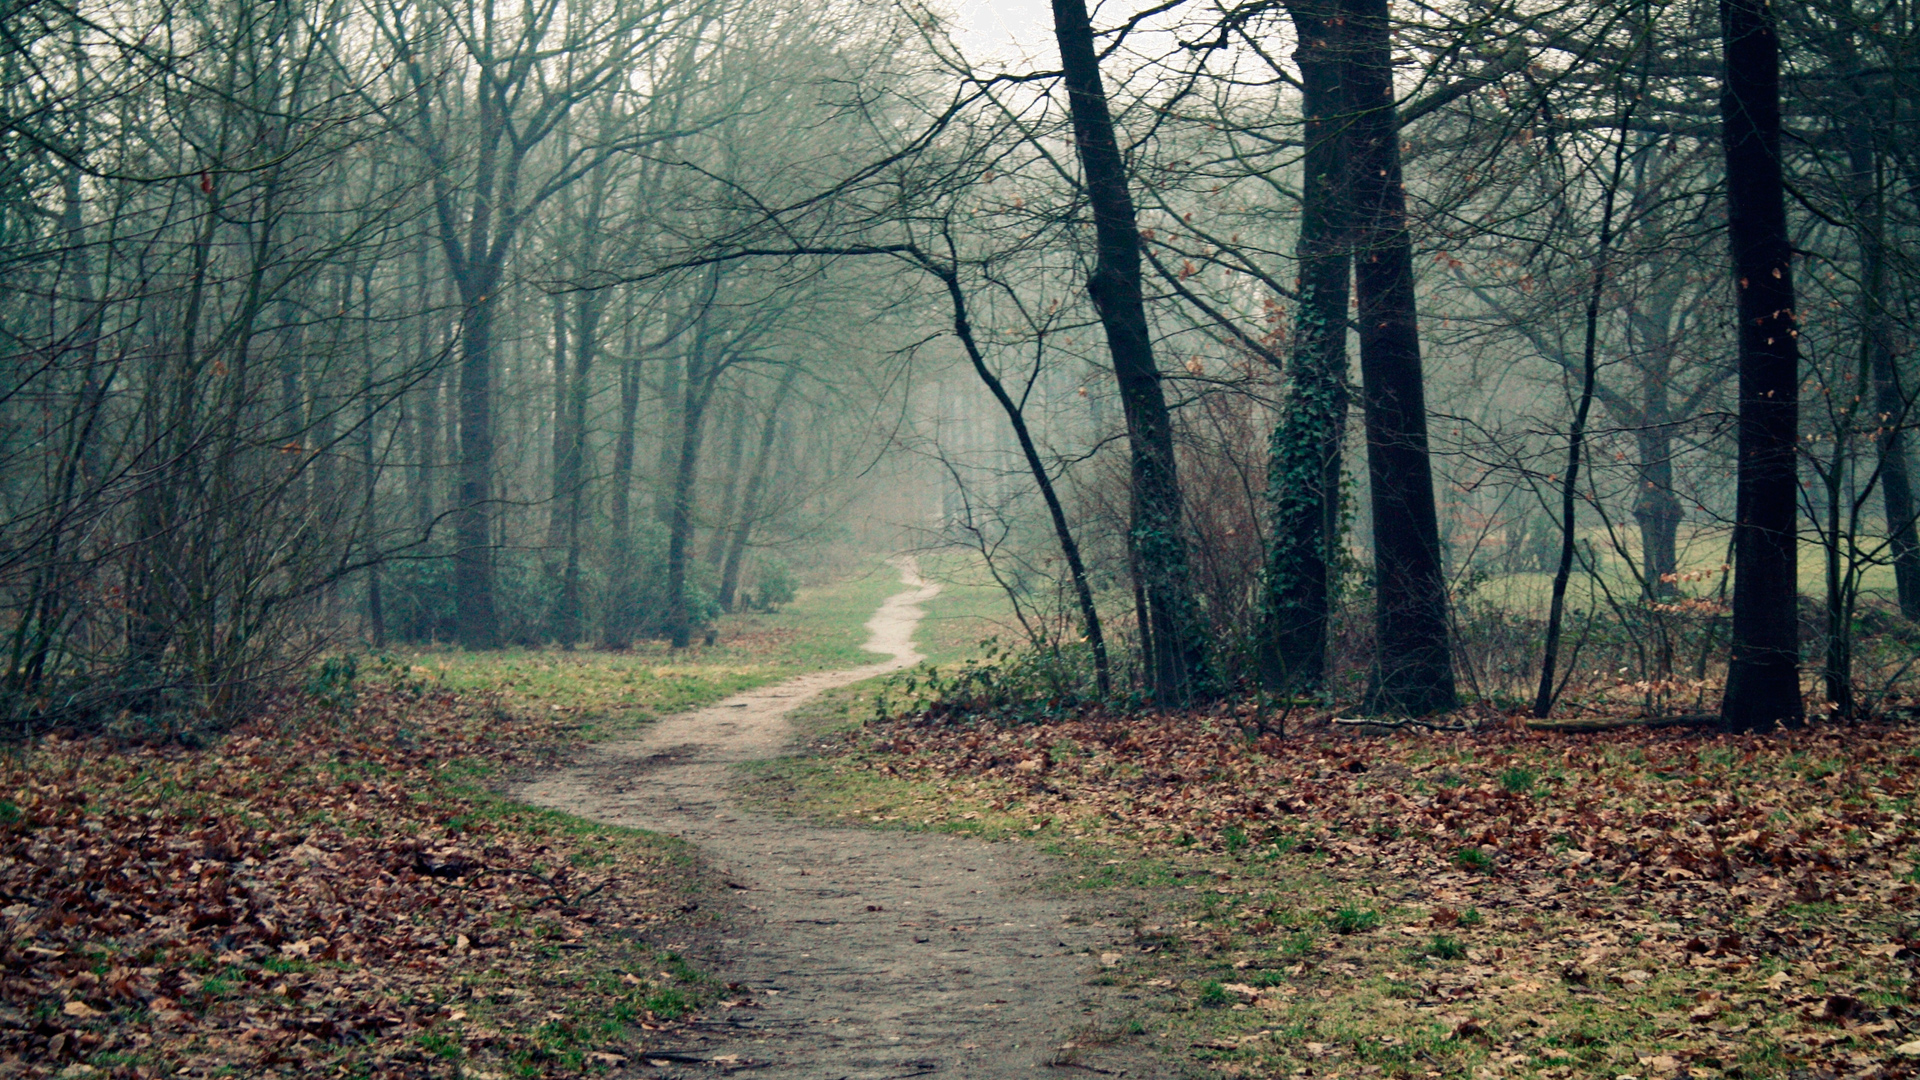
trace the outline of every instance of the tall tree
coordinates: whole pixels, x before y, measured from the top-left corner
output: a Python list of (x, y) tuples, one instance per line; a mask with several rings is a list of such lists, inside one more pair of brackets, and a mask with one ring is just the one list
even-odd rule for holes
[(1369, 708), (1380, 712), (1422, 714), (1453, 708), (1456, 701), (1449, 638), (1446, 582), (1441, 558), (1428, 443), (1425, 392), (1394, 90), (1390, 21), (1387, 0), (1344, 0), (1344, 15), (1352, 42), (1346, 76), (1350, 116), (1348, 193), (1353, 209), (1355, 286), (1371, 496), (1376, 595), (1375, 656), (1368, 691)]
[(1726, 161), (1727, 215), (1738, 312), (1739, 415), (1731, 659), (1721, 711), (1722, 726), (1734, 733), (1767, 730), (1779, 723), (1795, 724), (1803, 717), (1799, 681), (1796, 526), (1799, 357), (1780, 144), (1779, 46), (1772, 0), (1720, 0), (1724, 68), (1720, 118)]
[(1131, 454), (1131, 542), (1145, 608), (1142, 634), (1151, 641), (1148, 687), (1156, 703), (1183, 703), (1207, 692), (1205, 641), (1190, 582), (1181, 502), (1168, 408), (1153, 350), (1142, 291), (1140, 241), (1125, 161), (1117, 144), (1085, 0), (1053, 0), (1054, 25), (1085, 190), (1095, 225), (1096, 259), (1086, 287), (1101, 318), (1125, 413)]
[(1339, 0), (1289, 0), (1288, 9), (1296, 31), (1303, 115), (1300, 229), (1296, 247), (1299, 275), (1284, 413), (1271, 436), (1266, 496), (1272, 520), (1263, 582), (1264, 598), (1258, 653), (1261, 683), (1269, 690), (1319, 689), (1325, 675), (1334, 562), (1340, 527), (1340, 482), (1347, 410), (1350, 242), (1342, 195), (1346, 188), (1346, 21)]

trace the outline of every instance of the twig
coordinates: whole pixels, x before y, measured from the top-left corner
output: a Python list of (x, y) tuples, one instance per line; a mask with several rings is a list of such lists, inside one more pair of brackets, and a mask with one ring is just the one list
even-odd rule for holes
[(1418, 728), (1434, 732), (1463, 732), (1475, 730), (1474, 726), (1466, 723), (1445, 723), (1412, 718), (1393, 719), (1356, 717), (1348, 718), (1335, 717), (1330, 722), (1336, 726), (1359, 727), (1378, 727), (1398, 730)]

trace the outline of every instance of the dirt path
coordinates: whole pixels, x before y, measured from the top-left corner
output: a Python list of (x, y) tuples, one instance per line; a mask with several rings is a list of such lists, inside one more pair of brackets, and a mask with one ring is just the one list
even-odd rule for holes
[(897, 563), (910, 590), (891, 597), (869, 622), (868, 650), (893, 658), (846, 671), (808, 675), (661, 721), (638, 740), (595, 746), (583, 763), (520, 788), (516, 797), (597, 820), (678, 835), (694, 842), (745, 901), (745, 911), (711, 955), (696, 958), (723, 980), (750, 988), (753, 1006), (719, 1010), (658, 1065), (639, 1068), (637, 1075), (706, 1076), (752, 1068), (761, 1075), (826, 1080), (864, 1080), (916, 1076), (1000, 1078), (1083, 1072), (1142, 1076), (1154, 1072), (1128, 1045), (1060, 1049), (1114, 1023), (1126, 1003), (1087, 983), (1099, 970), (1098, 954), (1124, 935), (1090, 895), (1067, 896), (1031, 888), (1049, 866), (1026, 849), (947, 836), (830, 828), (741, 810), (728, 770), (736, 763), (779, 756), (793, 740), (786, 713), (821, 691), (912, 665), (922, 658), (911, 643), (923, 602), (938, 593), (905, 560)]

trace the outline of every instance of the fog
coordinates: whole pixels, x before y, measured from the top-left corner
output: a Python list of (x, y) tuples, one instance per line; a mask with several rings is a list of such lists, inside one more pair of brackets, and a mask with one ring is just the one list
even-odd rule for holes
[[(651, 638), (694, 648), (716, 621), (899, 550), (938, 551), (1004, 585), (1023, 635), (1074, 696), (1184, 704), (1257, 694), (1401, 715), (1477, 705), (1496, 712), (1702, 714), (1764, 667), (1766, 722), (1812, 710), (1864, 716), (1912, 699), (1920, 574), (1912, 495), (1918, 84), (1910, 13), (1868, 20), (1835, 3), (1780, 10), (1778, 84), (1728, 78), (1750, 66), (1710, 5), (1460, 3), (1431, 8), (1314, 0), (1277, 5), (1081, 5), (539, 0), (521, 5), (213, 2), (20, 7), (7, 12), (0, 159), (0, 488), (6, 720), (23, 731), (132, 715), (232, 716), (321, 651), (407, 643), (621, 649)], [(1748, 116), (1721, 100), (1780, 103), (1778, 150), (1740, 158)], [(1785, 210), (1775, 262), (1761, 259), (1766, 205)]]

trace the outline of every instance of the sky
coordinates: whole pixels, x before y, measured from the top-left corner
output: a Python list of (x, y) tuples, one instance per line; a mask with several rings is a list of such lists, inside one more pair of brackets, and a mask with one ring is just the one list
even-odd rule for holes
[(955, 17), (953, 32), (955, 40), (972, 60), (1008, 64), (1029, 59), (1047, 62), (1053, 58), (1051, 10), (1048, 0), (950, 0)]

